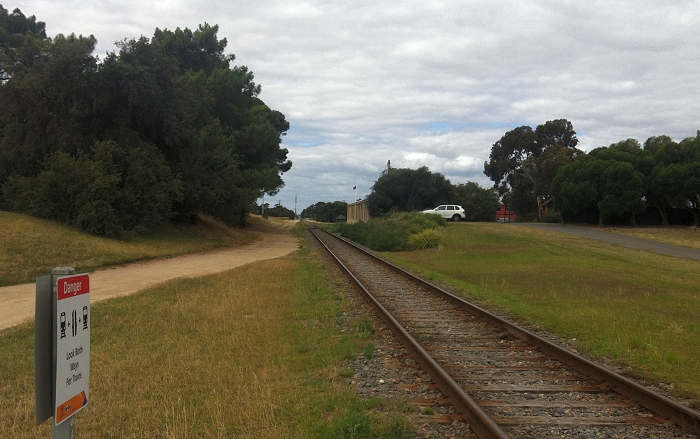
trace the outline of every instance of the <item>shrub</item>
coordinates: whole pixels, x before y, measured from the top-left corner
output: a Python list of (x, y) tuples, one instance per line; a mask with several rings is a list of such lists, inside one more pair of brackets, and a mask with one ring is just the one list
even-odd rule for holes
[(47, 157), (42, 168), (35, 177), (9, 177), (2, 187), (2, 197), (6, 209), (74, 226), (89, 233), (114, 237), (129, 231), (139, 232), (163, 223), (169, 219), (172, 203), (180, 197), (180, 182), (170, 171), (161, 155), (152, 147), (146, 144), (131, 148), (119, 148), (115, 142), (96, 142), (92, 151), (74, 156), (60, 151)]
[[(429, 215), (415, 212), (394, 214), (384, 219), (373, 219), (368, 222), (360, 222), (352, 224), (338, 224), (335, 229), (345, 237), (376, 251), (403, 251), (412, 249), (411, 236), (419, 235), (426, 230), (436, 230), (439, 236), (439, 228), (446, 226), (446, 219), (433, 215)], [(424, 236), (414, 239), (426, 240), (433, 239), (430, 234), (435, 232), (429, 232)]]
[(337, 223), (332, 225), (331, 230), (335, 230), (343, 236), (354, 241), (363, 245), (366, 245), (366, 238), (369, 233), (369, 223), (365, 222), (359, 222), (354, 224), (342, 223)]
[(408, 241), (409, 245), (412, 250), (421, 250), (431, 248), (438, 248), (441, 242), (442, 234), (440, 230), (436, 229), (425, 229), (425, 230), (409, 236)]
[(403, 224), (397, 222), (383, 221), (379, 220), (372, 222), (367, 236), (365, 245), (370, 248), (377, 251), (400, 251), (408, 249), (408, 235)]
[(546, 223), (561, 223), (564, 221), (560, 212), (555, 210), (549, 210), (549, 211), (545, 213), (543, 220)]

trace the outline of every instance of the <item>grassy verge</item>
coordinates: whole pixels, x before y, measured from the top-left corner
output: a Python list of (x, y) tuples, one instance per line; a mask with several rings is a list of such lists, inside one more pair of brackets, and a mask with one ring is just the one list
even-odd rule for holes
[[(126, 263), (146, 259), (159, 258), (247, 243), (255, 239), (255, 233), (247, 230), (234, 230), (212, 220), (203, 217), (197, 225), (166, 225), (146, 235), (135, 236), (122, 240), (106, 239), (89, 235), (58, 224), (15, 213), (0, 211), (0, 224), (3, 228), (0, 232), (0, 286), (34, 281), (36, 277), (49, 273), (55, 266), (72, 266), (79, 272), (90, 271), (96, 268)], [(263, 221), (254, 222), (258, 227), (262, 227)]]
[(677, 395), (700, 400), (700, 322), (697, 317), (700, 310), (700, 264), (696, 261), (683, 260), (615, 246), (572, 236), (534, 229), (505, 227), (501, 224), (449, 224), (443, 236), (443, 247), (439, 251), (431, 250), (384, 254), (389, 258), (425, 276), (454, 286), (470, 298), (478, 300), (575, 341), (579, 349), (598, 357), (607, 357), (634, 368), (638, 374), (669, 384)]
[[(306, 250), (294, 256), (253, 264), (216, 275), (170, 282), (128, 297), (93, 304), (89, 406), (77, 416), (77, 436), (88, 438), (158, 438), (179, 439), (202, 438), (410, 438), (401, 421), (368, 416), (367, 409), (380, 401), (358, 399), (347, 383), (353, 372), (348, 362), (366, 344), (358, 331), (342, 331), (339, 324), (348, 303), (330, 288), (325, 274)], [(0, 395), (0, 437), (25, 438), (49, 438), (49, 424), (34, 427), (33, 326), (26, 324), (0, 332)]]

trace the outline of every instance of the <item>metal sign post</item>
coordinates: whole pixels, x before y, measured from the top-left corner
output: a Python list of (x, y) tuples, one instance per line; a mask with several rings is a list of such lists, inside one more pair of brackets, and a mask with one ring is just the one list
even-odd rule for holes
[(52, 270), (52, 275), (38, 278), (36, 286), (35, 346), (36, 419), (38, 425), (53, 416), (53, 439), (75, 439), (75, 418), (72, 416), (87, 405), (89, 393), (90, 335), (91, 319), (89, 274), (74, 275), (75, 270), (69, 267), (60, 267)]

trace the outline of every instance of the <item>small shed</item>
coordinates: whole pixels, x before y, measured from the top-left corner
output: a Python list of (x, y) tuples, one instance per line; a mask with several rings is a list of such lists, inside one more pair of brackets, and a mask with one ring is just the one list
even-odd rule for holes
[(500, 204), (496, 213), (496, 222), (513, 222), (517, 220), (516, 214), (508, 206), (504, 204)]
[(368, 207), (367, 199), (348, 204), (347, 209), (347, 223), (352, 224), (361, 221), (368, 222), (370, 218)]
[(340, 214), (334, 220), (334, 222), (338, 223), (342, 222), (346, 222), (347, 220), (347, 219), (344, 215)]

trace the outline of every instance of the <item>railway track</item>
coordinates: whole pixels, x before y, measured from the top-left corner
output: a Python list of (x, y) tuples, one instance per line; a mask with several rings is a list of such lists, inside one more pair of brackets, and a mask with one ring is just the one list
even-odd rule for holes
[(496, 316), (414, 276), (351, 243), (322, 229), (311, 227), (310, 231), (328, 251), (362, 292), (367, 300), (418, 364), (431, 378), (479, 438), (630, 438), (695, 438), (700, 428), (700, 413), (674, 401)]

